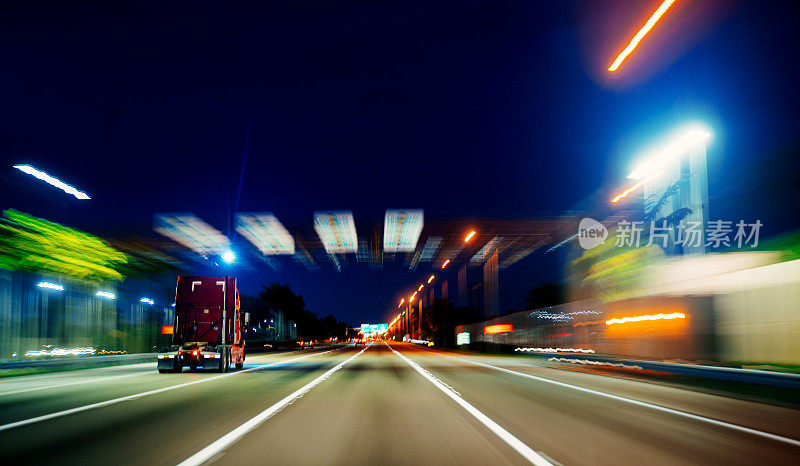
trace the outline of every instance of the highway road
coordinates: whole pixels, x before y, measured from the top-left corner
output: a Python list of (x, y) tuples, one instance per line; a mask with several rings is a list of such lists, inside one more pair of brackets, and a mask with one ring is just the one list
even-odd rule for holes
[(248, 357), (245, 369), (225, 374), (209, 373), (156, 374), (154, 364), (137, 364), (46, 375), (0, 379), (0, 464), (356, 464), (800, 464), (800, 413), (796, 410), (643, 382), (537, 366), (537, 361), (522, 357), (466, 355), (405, 344), (379, 342), (370, 346), (327, 348)]

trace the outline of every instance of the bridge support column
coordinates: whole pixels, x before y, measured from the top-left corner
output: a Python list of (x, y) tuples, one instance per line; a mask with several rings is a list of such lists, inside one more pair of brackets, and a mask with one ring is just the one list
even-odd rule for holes
[(496, 249), (493, 254), (488, 258), (484, 264), (483, 269), (484, 281), (483, 285), (484, 303), (484, 317), (489, 318), (495, 317), (499, 315), (498, 277), (498, 253)]

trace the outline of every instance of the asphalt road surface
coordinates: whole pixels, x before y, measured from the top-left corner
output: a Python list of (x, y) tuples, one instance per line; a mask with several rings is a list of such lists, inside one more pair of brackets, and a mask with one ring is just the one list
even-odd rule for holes
[(244, 369), (226, 374), (205, 373), (157, 374), (154, 364), (137, 364), (46, 375), (0, 379), (0, 464), (361, 464), (800, 464), (800, 413), (796, 410), (636, 381), (542, 367), (530, 358), (464, 355), (393, 342), (354, 347), (326, 348), (249, 357)]

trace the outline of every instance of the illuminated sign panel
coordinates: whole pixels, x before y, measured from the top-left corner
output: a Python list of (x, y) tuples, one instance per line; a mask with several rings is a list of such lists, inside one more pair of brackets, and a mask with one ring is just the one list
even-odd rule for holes
[(415, 250), (424, 224), (424, 217), (423, 210), (387, 210), (385, 215), (384, 232), (383, 239), (385, 252), (410, 252)]
[(228, 250), (230, 241), (226, 236), (191, 213), (183, 214), (161, 214), (155, 216), (154, 229), (159, 233), (200, 254), (220, 254)]
[(174, 330), (174, 327), (172, 326), (162, 326), (161, 330), (161, 334), (164, 335), (172, 335)]
[(247, 239), (265, 255), (293, 255), (295, 252), (295, 243), (292, 236), (275, 216), (271, 213), (239, 213), (237, 216), (237, 224), (236, 231)]
[(381, 323), (379, 324), (361, 324), (361, 328), (360, 332), (364, 334), (380, 334), (384, 333), (388, 331), (388, 323)]
[(460, 345), (466, 345), (470, 344), (470, 333), (468, 332), (464, 332), (457, 334), (457, 344)]
[(325, 249), (329, 254), (340, 253), (354, 253), (358, 250), (357, 241), (357, 237), (352, 212), (346, 212), (315, 212), (314, 217), (314, 227)]

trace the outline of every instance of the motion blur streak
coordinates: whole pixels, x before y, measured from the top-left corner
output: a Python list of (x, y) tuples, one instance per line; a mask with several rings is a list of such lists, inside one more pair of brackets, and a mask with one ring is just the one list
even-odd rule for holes
[(495, 325), (491, 325), (484, 327), (484, 334), (495, 334), (512, 332), (514, 327), (510, 324), (497, 324)]
[(638, 189), (647, 182), (652, 180), (656, 176), (654, 175), (639, 182), (623, 191), (623, 192), (614, 197), (611, 202), (616, 203)]
[(29, 174), (49, 184), (62, 190), (66, 193), (72, 195), (78, 199), (83, 200), (92, 199), (84, 192), (80, 191), (58, 179), (42, 171), (28, 165), (14, 165), (15, 168), (27, 174)]
[(645, 315), (628, 317), (618, 318), (614, 318), (606, 321), (607, 326), (608, 325), (632, 322), (660, 320), (683, 319), (687, 318), (684, 313), (675, 312), (677, 313), (665, 314), (662, 313), (654, 315)]
[(691, 419), (739, 431), (795, 446), (800, 447), (800, 440), (790, 438), (734, 424), (673, 409), (657, 405), (599, 391), (520, 372), (470, 360), (446, 355), (441, 353), (435, 353), (444, 357), (454, 359), (459, 361), (492, 369), (502, 372), (583, 392), (619, 401)]
[(610, 71), (616, 71), (628, 55), (636, 48), (638, 44), (652, 28), (660, 18), (674, 2), (676, 0), (665, 0), (632, 39), (625, 49), (620, 53), (608, 69)]
[(598, 361), (577, 359), (571, 358), (562, 358), (552, 357), (547, 359), (548, 361), (557, 362), (563, 362), (573, 364), (589, 365), (600, 366), (617, 367), (627, 369), (633, 369), (642, 370), (643, 368), (637, 365), (629, 365), (621, 363), (615, 363)]
[(516, 348), (515, 351), (524, 352), (561, 352), (584, 353), (595, 353), (595, 351), (591, 349), (573, 348), (536, 348), (522, 347), (520, 348)]
[(457, 392), (444, 384), (426, 370), (414, 362), (404, 356), (386, 343), (395, 355), (399, 357), (445, 394), (452, 399), (485, 426), (520, 454), (531, 463), (539, 466), (550, 465), (552, 464), (502, 427), (463, 399)]
[(134, 400), (139, 398), (206, 382), (240, 374), (268, 367), (285, 364), (309, 357), (328, 353), (335, 350), (331, 350), (319, 353), (314, 353), (278, 362), (237, 371), (207, 378), (170, 386), (135, 394), (82, 406), (53, 413), (22, 420), (2, 425), (0, 425), (0, 432), (18, 427), (56, 418), (93, 409), (107, 406), (126, 401)]
[(351, 361), (365, 352), (370, 347), (368, 346), (340, 363), (305, 385), (257, 415), (208, 446), (180, 463), (180, 466), (200, 465), (208, 461), (245, 435), (279, 412), (284, 408), (329, 377)]

